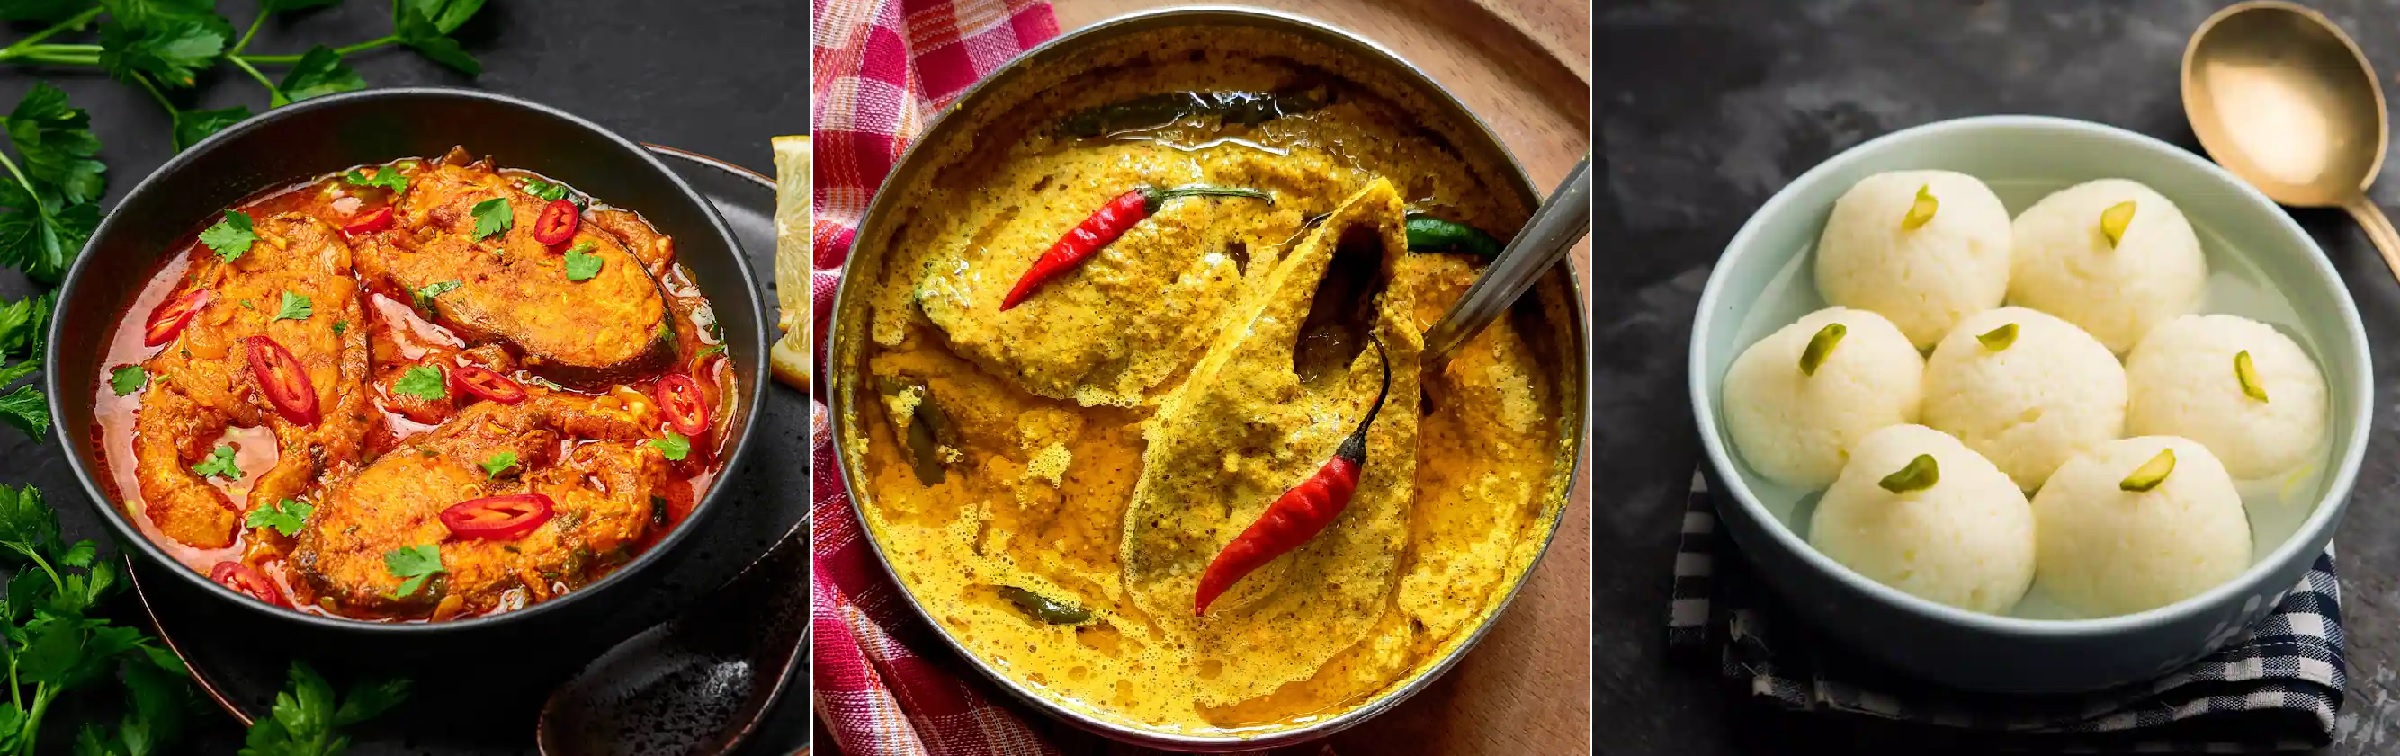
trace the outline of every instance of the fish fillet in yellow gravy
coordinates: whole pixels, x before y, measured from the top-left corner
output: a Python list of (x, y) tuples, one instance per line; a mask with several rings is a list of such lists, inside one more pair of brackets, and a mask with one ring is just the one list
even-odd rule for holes
[[(947, 632), (1013, 682), (1098, 718), (1152, 731), (1205, 735), (1262, 734), (1337, 715), (1424, 672), (1474, 631), (1529, 567), (1563, 500), (1573, 447), (1559, 409), (1570, 404), (1556, 355), (1571, 353), (1561, 304), (1522, 306), (1440, 364), (1422, 360), (1423, 334), (1488, 261), (1476, 255), (1406, 250), (1403, 213), (1421, 212), (1507, 237), (1526, 217), (1520, 195), (1477, 168), (1367, 72), (1297, 62), (1321, 50), (1214, 29), (1206, 40), (1175, 37), (1119, 47), (1097, 72), (1021, 88), (1022, 106), (996, 109), (952, 144), (926, 144), (935, 166), (907, 192), (889, 237), (860, 239), (882, 248), (882, 265), (862, 271), (872, 305), (851, 364), (847, 448), (867, 526), (907, 588)], [(1193, 611), (1196, 580), (1212, 559), (1282, 494), (1317, 471), (1375, 400), (1384, 358), (1391, 362), (1390, 399), (1368, 429), (1366, 458), (1354, 496), (1324, 530), (1236, 582), (1203, 616)], [(1157, 202), (1112, 241), (1005, 311), (999, 305), (1039, 256), (1112, 199), (1136, 188), (1253, 188), (1268, 196), (1185, 196)], [(1162, 92), (1203, 105), (1181, 111)]]

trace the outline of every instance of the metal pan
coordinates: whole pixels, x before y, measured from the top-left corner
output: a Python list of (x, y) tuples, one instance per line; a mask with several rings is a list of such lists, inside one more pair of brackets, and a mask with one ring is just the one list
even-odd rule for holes
[[(1347, 32), (1304, 17), (1259, 9), (1209, 6), (1157, 10), (1124, 15), (1063, 35), (1002, 66), (945, 109), (893, 168), (865, 215), (834, 303), (828, 373), (833, 440), (842, 480), (863, 524), (869, 493), (863, 483), (863, 433), (857, 409), (874, 406), (860, 368), (866, 356), (873, 284), (886, 260), (888, 243), (900, 223), (906, 196), (946, 165), (944, 146), (960, 139), (995, 139), (990, 117), (1019, 107), (1039, 95), (1041, 83), (1095, 68), (1089, 54), (1135, 36), (1170, 29), (1212, 28), (1265, 30), (1332, 53), (1330, 69), (1423, 116), (1423, 126), (1447, 140), (1491, 186), (1502, 189), (1527, 212), (1538, 204), (1537, 190), (1490, 129), (1428, 75), (1384, 48)], [(1138, 728), (1069, 707), (1000, 673), (994, 664), (969, 650), (902, 584), (911, 606), (953, 650), (1015, 697), (1065, 722), (1121, 742), (1173, 750), (1224, 751), (1260, 749), (1323, 738), (1392, 709), (1451, 667), (1482, 639), (1539, 563), (1538, 553), (1489, 616), (1439, 658), (1346, 710), (1282, 731), (1203, 736)], [(1556, 496), (1568, 496), (1589, 430), (1588, 369), (1591, 345), (1571, 267), (1561, 263), (1527, 297), (1553, 336), (1545, 341), (1558, 347), (1544, 356), (1559, 379), (1560, 433), (1569, 437), (1552, 469), (1559, 471)], [(1540, 534), (1545, 552), (1567, 507), (1562, 500)], [(898, 581), (887, 551), (869, 528), (869, 540), (884, 568)]]

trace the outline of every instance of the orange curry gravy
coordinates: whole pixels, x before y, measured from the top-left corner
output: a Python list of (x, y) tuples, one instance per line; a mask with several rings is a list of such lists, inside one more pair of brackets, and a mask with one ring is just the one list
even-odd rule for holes
[[(104, 484), (123, 512), (150, 540), (195, 572), (210, 574), (229, 560), (251, 568), (284, 603), (303, 613), (377, 621), (436, 621), (509, 612), (596, 581), (653, 546), (682, 523), (720, 475), (724, 452), (737, 422), (735, 373), (709, 302), (673, 255), (671, 239), (656, 238), (669, 260), (655, 280), (674, 334), (665, 367), (597, 382), (550, 375), (506, 338), (471, 342), (416, 305), (410, 291), (353, 269), (365, 322), (346, 326), (366, 329), (368, 365), (364, 390), (370, 413), (360, 463), (329, 470), (308, 483), (299, 499), (323, 509), (321, 497), (342, 480), (482, 400), (449, 384), (449, 406), (431, 406), (396, 393), (395, 379), (414, 367), (502, 366), (498, 372), (535, 396), (610, 398), (656, 402), (657, 385), (667, 375), (689, 375), (698, 385), (709, 420), (682, 460), (667, 462), (665, 484), (652, 490), (648, 528), (619, 548), (588, 561), (578, 554), (582, 575), (543, 574), (548, 585), (512, 588), (496, 608), (461, 612), (453, 601), (414, 611), (360, 609), (317, 594), (289, 562), (298, 541), (267, 528), (249, 528), (247, 494), (280, 457), (276, 436), (268, 427), (229, 427), (196, 457), (187, 452), (181, 462), (187, 469), (203, 462), (214, 446), (232, 446), (240, 477), (205, 476), (201, 479), (225, 495), (239, 523), (231, 546), (210, 549), (177, 541), (153, 520), (137, 470), (137, 416), (159, 383), (154, 378), (125, 396), (118, 394), (110, 376), (183, 342), (145, 347), (145, 327), (160, 306), (183, 293), (188, 273), (214, 255), (196, 230), (177, 244), (116, 322), (102, 352), (98, 385), (91, 388), (96, 420), (92, 442), (101, 454)], [(248, 214), (262, 229), (269, 218), (286, 213), (309, 214), (341, 230), (387, 207), (398, 213), (403, 192), (346, 182), (339, 173), (260, 193), (228, 209)], [(591, 221), (594, 214), (612, 208), (568, 189), (568, 197), (582, 207), (581, 233), (608, 233)], [(549, 179), (527, 171), (500, 168), (496, 174), (519, 186), (541, 187)], [(456, 152), (442, 160), (404, 159), (385, 165), (408, 172), (464, 157)], [(553, 459), (564, 461), (577, 446), (595, 442), (561, 433)], [(270, 415), (276, 411), (247, 374), (244, 388)], [(355, 257), (366, 253), (364, 234), (343, 233)], [(661, 418), (647, 432), (663, 439), (673, 423)], [(521, 221), (504, 233), (533, 234), (535, 224)], [(277, 301), (239, 302), (275, 313)], [(211, 576), (242, 593), (258, 596), (235, 581)], [(554, 257), (565, 254), (565, 243), (550, 247)], [(380, 166), (362, 166), (363, 175), (373, 175)], [(198, 317), (186, 328), (209, 327)]]

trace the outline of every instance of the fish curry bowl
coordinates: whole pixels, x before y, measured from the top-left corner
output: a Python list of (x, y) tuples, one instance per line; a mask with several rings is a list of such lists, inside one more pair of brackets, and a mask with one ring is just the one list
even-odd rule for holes
[(2150, 137), (2100, 124), (2045, 117), (1991, 116), (1924, 124), (1864, 142), (1809, 170), (1770, 199), (1731, 241), (1702, 293), (1693, 331), (1688, 377), (1719, 516), (1759, 576), (1826, 637), (1907, 675), (1967, 690), (2032, 694), (2078, 693), (2152, 680), (2237, 640), (2302, 584), (2332, 538), (2366, 447), (2374, 401), (2369, 351), (2357, 309), (2330, 261), (2280, 207), (2202, 157)]
[(1423, 358), (1423, 335), (1537, 205), (1530, 183), (1489, 131), (1438, 85), (1380, 47), (1314, 22), (1260, 11), (1206, 8), (1132, 14), (1068, 34), (1004, 66), (952, 105), (896, 167), (867, 213), (835, 302), (828, 372), (838, 467), (877, 554), (940, 636), (1011, 693), (1062, 720), (1121, 741), (1182, 750), (1253, 749), (1321, 737), (1387, 710), (1449, 667), (1493, 624), (1554, 535), (1582, 446), (1588, 342), (1570, 270), (1556, 267), (1504, 317), (1444, 362)]
[(137, 557), (269, 624), (336, 638), (372, 635), (391, 642), (470, 643), (583, 625), (662, 572), (720, 500), (756, 423), (764, 366), (765, 306), (737, 245), (712, 207), (637, 145), (566, 113), (499, 95), (444, 89), (384, 89), (319, 98), (276, 109), (197, 144), (143, 180), (101, 224), (64, 282), (49, 340), (49, 396), (60, 439), (90, 498)]

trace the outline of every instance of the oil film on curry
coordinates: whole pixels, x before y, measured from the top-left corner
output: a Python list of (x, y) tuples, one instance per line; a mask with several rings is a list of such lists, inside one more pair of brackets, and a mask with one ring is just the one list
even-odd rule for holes
[[(1568, 265), (1559, 265), (1494, 322), (1447, 356), (1428, 353), (1426, 335), (1526, 222), (1541, 197), (1471, 102), (1350, 32), (1281, 15), (1174, 10), (1125, 16), (1058, 3), (1063, 37), (996, 71), (944, 110), (883, 182), (859, 223), (826, 334), (823, 391), (841, 482), (876, 557), (945, 648), (924, 649), (997, 697), (1115, 738), (1165, 747), (1300, 740), (1372, 718), (1435, 682), (1512, 613), (1518, 625), (1571, 624), (1570, 632), (1504, 631), (1514, 648), (1465, 665), (1484, 682), (1451, 683), (1503, 711), (1517, 695), (1582, 700), (1571, 730), (1589, 732), (1589, 524), (1589, 487), (1575, 487), (1587, 424), (1582, 309)], [(1417, 707), (1421, 717), (1473, 717), (1475, 705)], [(1550, 546), (1562, 530), (1582, 543), (1563, 558)], [(818, 165), (842, 159), (820, 140)], [(1549, 588), (1521, 591), (1538, 569)]]

